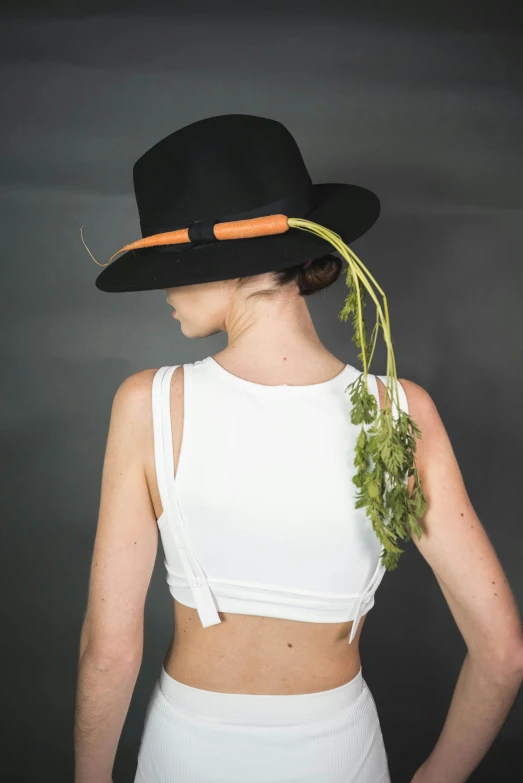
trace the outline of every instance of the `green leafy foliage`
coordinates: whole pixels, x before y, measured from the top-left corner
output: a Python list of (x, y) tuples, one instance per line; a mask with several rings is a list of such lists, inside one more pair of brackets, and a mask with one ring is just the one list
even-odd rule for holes
[[(397, 566), (402, 549), (397, 546), (398, 538), (408, 542), (413, 532), (421, 539), (422, 531), (418, 521), (425, 512), (426, 504), (414, 459), (416, 444), (412, 431), (419, 436), (420, 432), (412, 418), (404, 410), (399, 410), (398, 417), (394, 420), (390, 404), (379, 409), (375, 396), (368, 391), (367, 376), (362, 372), (347, 388), (352, 405), (350, 416), (352, 424), (361, 424), (362, 428), (356, 440), (354, 465), (358, 470), (351, 480), (358, 488), (356, 495), (356, 508), (365, 508), (374, 530), (384, 548), (382, 563), (388, 571), (394, 570)], [(411, 474), (416, 476), (412, 493), (408, 493), (408, 478)]]
[[(351, 423), (362, 426), (356, 440), (354, 464), (356, 471), (352, 479), (357, 488), (355, 508), (364, 508), (376, 535), (383, 547), (382, 564), (389, 571), (395, 570), (403, 550), (398, 545), (398, 540), (409, 541), (413, 532), (420, 539), (423, 533), (419, 521), (425, 513), (427, 504), (415, 462), (416, 438), (421, 437), (421, 432), (412, 417), (400, 408), (398, 386), (386, 297), (361, 261), (336, 233), (318, 224), (299, 218), (288, 218), (288, 227), (299, 228), (314, 233), (326, 240), (347, 260), (346, 284), (349, 290), (343, 307), (338, 316), (344, 322), (351, 320), (354, 332), (351, 340), (360, 350), (358, 357), (363, 366), (363, 371), (347, 388), (352, 405), (350, 412)], [(387, 363), (386, 404), (380, 409), (375, 396), (368, 391), (368, 373), (380, 327), (382, 328), (388, 353)], [(367, 293), (374, 299), (378, 316), (369, 344), (364, 314)], [(369, 277), (383, 296), (383, 310), (370, 284)], [(409, 476), (414, 476), (413, 490), (409, 495), (408, 482)], [(392, 400), (397, 414), (393, 416)]]

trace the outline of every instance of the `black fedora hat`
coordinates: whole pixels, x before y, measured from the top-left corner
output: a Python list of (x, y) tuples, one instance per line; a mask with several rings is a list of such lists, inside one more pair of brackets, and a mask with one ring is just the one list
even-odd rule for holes
[(108, 292), (152, 290), (235, 278), (288, 268), (333, 252), (332, 243), (314, 233), (291, 227), (277, 234), (231, 239), (217, 239), (213, 228), (216, 224), (281, 214), (317, 223), (336, 233), (347, 244), (366, 232), (377, 220), (380, 210), (379, 198), (371, 191), (355, 184), (337, 183), (313, 184), (296, 141), (286, 127), (277, 120), (246, 114), (226, 114), (205, 118), (178, 129), (152, 146), (133, 165), (133, 182), (143, 238), (183, 229), (189, 229), (190, 241), (130, 249), (106, 266), (96, 279), (96, 288)]

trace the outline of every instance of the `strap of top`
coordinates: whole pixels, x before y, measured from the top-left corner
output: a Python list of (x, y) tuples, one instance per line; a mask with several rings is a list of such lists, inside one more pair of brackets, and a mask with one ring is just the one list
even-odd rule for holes
[[(170, 402), (171, 379), (174, 371), (179, 365), (161, 367), (154, 376), (152, 391), (153, 425), (155, 462), (158, 487), (163, 509), (167, 517), (167, 523), (163, 529), (174, 538), (203, 628), (221, 622), (217, 609), (204, 572), (200, 565), (189, 540), (175, 486), (173, 449), (171, 423)], [(193, 365), (187, 363), (184, 367), (184, 409), (188, 410), (191, 398)]]
[[(348, 642), (350, 644), (353, 640), (356, 634), (363, 611), (364, 605), (369, 602), (377, 589), (383, 578), (386, 570), (381, 561), (381, 557), (385, 547), (382, 546), (375, 571), (365, 590), (361, 594), (358, 601), (355, 618), (354, 618)], [(400, 409), (408, 413), (408, 408), (406, 394), (399, 380), (397, 384)], [(386, 386), (387, 376), (375, 376), (369, 375), (375, 385), (375, 392), (377, 400), (379, 400), (379, 391), (377, 381), (374, 379), (379, 378)], [(397, 407), (394, 398), (392, 401), (392, 413), (393, 419), (397, 419), (398, 415)]]

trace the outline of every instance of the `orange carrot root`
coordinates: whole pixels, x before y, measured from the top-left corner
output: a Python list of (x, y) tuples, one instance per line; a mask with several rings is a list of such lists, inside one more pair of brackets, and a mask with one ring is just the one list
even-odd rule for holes
[[(214, 234), (217, 240), (226, 240), (255, 237), (283, 233), (289, 229), (287, 216), (279, 214), (245, 220), (233, 221), (214, 224)], [(148, 236), (126, 245), (112, 255), (107, 263), (102, 264), (96, 260), (83, 240), (82, 227), (80, 230), (83, 243), (93, 260), (100, 266), (108, 266), (116, 255), (125, 251), (153, 246), (186, 243), (190, 242), (188, 228)]]

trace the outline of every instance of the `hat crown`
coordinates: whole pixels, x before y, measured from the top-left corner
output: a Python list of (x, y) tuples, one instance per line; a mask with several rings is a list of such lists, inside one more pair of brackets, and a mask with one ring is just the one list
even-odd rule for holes
[(225, 114), (196, 121), (177, 130), (155, 144), (136, 161), (133, 168), (133, 182), (143, 236), (184, 227), (195, 221), (217, 219), (274, 202), (302, 188), (312, 188), (312, 182), (297, 144), (290, 132), (281, 122), (267, 118), (244, 114)]

